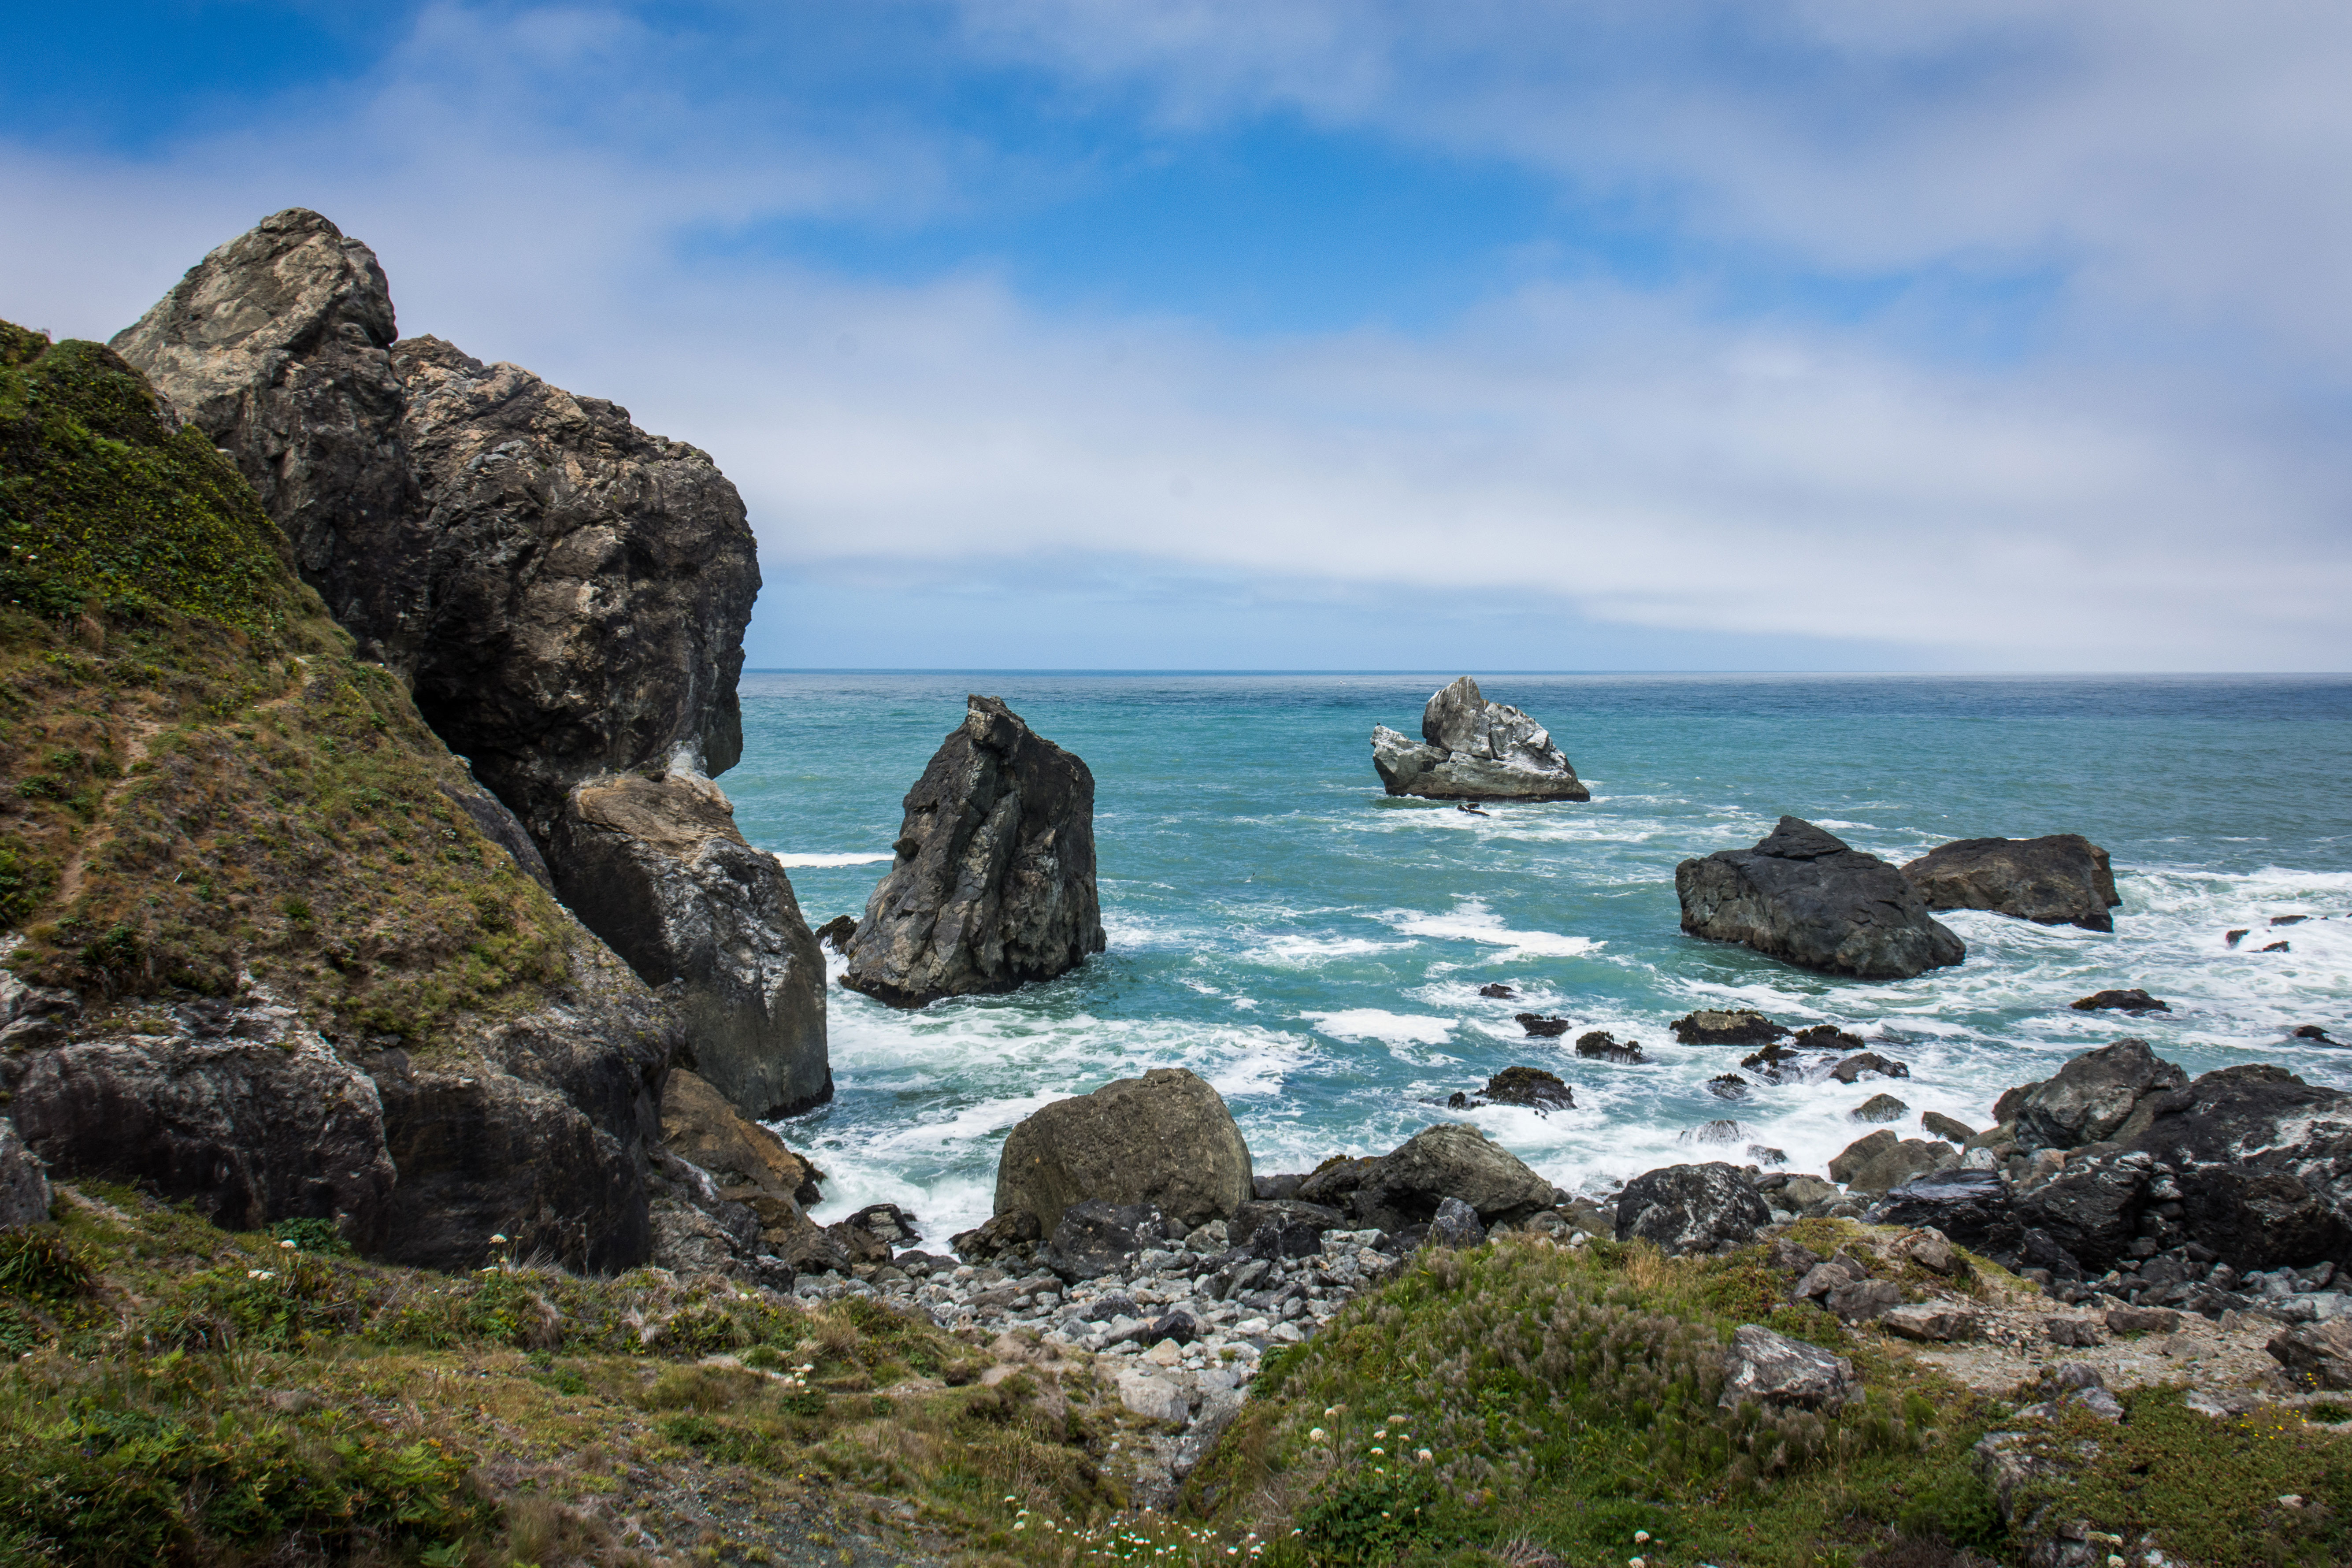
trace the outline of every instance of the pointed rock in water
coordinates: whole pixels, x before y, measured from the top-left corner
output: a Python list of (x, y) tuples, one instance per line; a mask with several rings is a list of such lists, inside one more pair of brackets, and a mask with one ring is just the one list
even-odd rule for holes
[(1756, 951), (1809, 969), (1862, 978), (1906, 978), (1961, 962), (1966, 952), (1959, 938), (1931, 917), (1918, 893), (1895, 868), (1794, 816), (1783, 816), (1775, 830), (1749, 851), (1723, 851), (1682, 862), (1675, 872), (1684, 930), (1696, 936), (1746, 944)]
[(1385, 726), (1375, 726), (1372, 737), (1374, 764), (1388, 794), (1445, 800), (1587, 801), (1591, 795), (1547, 731), (1517, 708), (1486, 701), (1473, 678), (1464, 676), (1432, 696), (1424, 709), (1421, 744)]
[(1094, 780), (1083, 760), (1036, 734), (999, 699), (973, 694), (963, 723), (948, 736), (906, 799), (893, 867), (875, 892), (849, 944), (845, 984), (895, 1005), (919, 1006), (944, 996), (1002, 992), (1066, 973), (1107, 946), (1097, 900), (1093, 828)]
[(1903, 866), (1902, 874), (1916, 887), (1930, 910), (1985, 910), (2042, 924), (2068, 924), (2102, 932), (2114, 931), (2112, 909), (2120, 905), (2107, 852), (2080, 835), (2065, 834), (2031, 839), (1979, 838), (1949, 842)]

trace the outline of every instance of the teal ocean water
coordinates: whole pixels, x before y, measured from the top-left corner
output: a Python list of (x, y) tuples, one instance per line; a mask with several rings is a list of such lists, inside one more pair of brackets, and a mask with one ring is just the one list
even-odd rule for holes
[[(1225, 1094), (1264, 1172), (1304, 1169), (1333, 1152), (1381, 1152), (1433, 1121), (1468, 1119), (1563, 1186), (1586, 1189), (1679, 1159), (1723, 1157), (1681, 1135), (1727, 1114), (1809, 1171), (1865, 1131), (1847, 1112), (1882, 1089), (1925, 1110), (1983, 1126), (1993, 1097), (2083, 1049), (2136, 1034), (2194, 1071), (2252, 1059), (2282, 1061), (2314, 1080), (2352, 1086), (2352, 1054), (2287, 1040), (2305, 1023), (2352, 1040), (2352, 681), (2335, 678), (1958, 679), (1936, 677), (1480, 676), (1488, 698), (1521, 706), (1548, 726), (1594, 792), (1591, 803), (1494, 806), (1488, 817), (1384, 796), (1369, 760), (1375, 722), (1410, 731), (1447, 671), (1417, 676), (759, 674), (744, 678), (745, 757), (723, 780), (749, 839), (782, 858), (812, 922), (859, 910), (887, 864), (904, 795), (975, 689), (995, 694), (1093, 768), (1107, 953), (1066, 978), (1014, 994), (898, 1013), (834, 985), (829, 1002), (835, 1100), (778, 1129), (831, 1173), (823, 1219), (884, 1199), (911, 1208), (937, 1240), (986, 1215), (1003, 1135), (1032, 1109), (1157, 1065), (1192, 1068)], [(1897, 863), (1952, 837), (2082, 832), (2111, 850), (2124, 901), (2112, 937), (1963, 911), (1943, 917), (1969, 945), (1966, 964), (1895, 984), (1829, 979), (1680, 933), (1672, 873), (1681, 858), (1754, 843), (1787, 811)], [(1753, 1005), (1790, 1025), (1834, 1021), (1910, 1065), (1907, 1083), (1764, 1085), (1730, 1105), (1706, 1089), (1743, 1051), (1675, 1046), (1666, 1022), (1697, 1006)], [(1443, 1099), (1516, 1063), (1545, 1067), (1571, 1083), (1576, 1110), (1445, 1111)], [(2173, 1013), (2134, 1021), (2068, 1009), (2085, 992), (2135, 984), (2171, 1001)], [(1612, 1066), (1577, 1059), (1569, 1042), (1591, 1027), (1640, 1039), (1654, 1065)], [(1530, 1008), (1573, 1021), (1567, 1040), (1528, 1040), (1511, 1015)], [(1481, 998), (1491, 981), (1517, 986), (1522, 1001)]]

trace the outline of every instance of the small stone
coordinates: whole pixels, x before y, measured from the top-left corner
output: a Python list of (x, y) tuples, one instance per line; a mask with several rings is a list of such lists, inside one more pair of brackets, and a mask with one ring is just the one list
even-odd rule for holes
[(2044, 1327), (2045, 1336), (2051, 1343), (2070, 1348), (2093, 1348), (2105, 1342), (2106, 1335), (2098, 1323), (2086, 1318), (2053, 1317), (2046, 1321)]

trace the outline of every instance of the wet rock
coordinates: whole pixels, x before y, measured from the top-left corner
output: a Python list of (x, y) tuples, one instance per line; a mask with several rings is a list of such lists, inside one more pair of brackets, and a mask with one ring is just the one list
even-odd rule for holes
[(1680, 863), (1675, 873), (1684, 931), (1708, 939), (1740, 942), (1801, 967), (1864, 978), (1904, 978), (1961, 962), (1965, 951), (1959, 939), (1930, 916), (1916, 889), (1894, 867), (1800, 819), (1784, 816), (1776, 829), (1751, 850), (1726, 851)]
[(1853, 1143), (1829, 1163), (1829, 1176), (1858, 1194), (1881, 1194), (1918, 1176), (1957, 1162), (1957, 1155), (1942, 1141), (1900, 1140), (1893, 1131), (1880, 1131)]
[(2265, 944), (2257, 951), (2264, 953), (2291, 952), (2291, 942), (2284, 941), (2279, 941)]
[(976, 1228), (951, 1236), (949, 1247), (959, 1257), (972, 1264), (982, 1263), (1018, 1251), (1039, 1240), (1043, 1233), (1035, 1215), (1025, 1211), (995, 1215)]
[(1458, 1248), (1475, 1247), (1486, 1240), (1486, 1227), (1481, 1224), (1476, 1210), (1460, 1199), (1449, 1197), (1441, 1201), (1430, 1223), (1427, 1239), (1429, 1245)]
[(1785, 1151), (1760, 1144), (1751, 1143), (1747, 1147), (1746, 1153), (1751, 1163), (1769, 1168), (1786, 1164), (1789, 1159)]
[(2042, 924), (2069, 924), (2101, 932), (2113, 931), (2112, 909), (2120, 905), (2107, 852), (2078, 835), (2067, 834), (2030, 839), (1980, 838), (1949, 842), (1901, 868), (1931, 910), (1986, 910)]
[(1229, 1218), (1254, 1195), (1249, 1152), (1223, 1101), (1207, 1082), (1187, 1069), (1153, 1068), (1139, 1079), (1118, 1079), (1090, 1094), (1051, 1103), (1018, 1123), (1008, 1137), (1000, 1159), (994, 1205), (997, 1214), (1028, 1211), (1049, 1234), (1066, 1207), (1084, 1199), (1103, 1199), (1117, 1205), (1150, 1203), (1191, 1229), (1212, 1219)]
[(1677, 1134), (1677, 1142), (1687, 1144), (1716, 1145), (1745, 1142), (1750, 1136), (1749, 1128), (1734, 1119), (1717, 1119), (1685, 1130)]
[(1647, 1060), (1638, 1041), (1631, 1040), (1620, 1043), (1607, 1031), (1591, 1031), (1579, 1037), (1574, 1047), (1579, 1058), (1629, 1064), (1641, 1063)]
[(2279, 1363), (2284, 1372), (2308, 1388), (2352, 1389), (2352, 1320), (2338, 1318), (2287, 1329), (2273, 1336), (2264, 1347)]
[(1832, 1068), (1829, 1076), (1843, 1084), (1853, 1085), (1867, 1075), (1892, 1079), (1906, 1079), (1910, 1076), (1907, 1065), (1872, 1052), (1864, 1052), (1843, 1058)]
[(1093, 776), (1082, 760), (1033, 732), (1000, 699), (973, 694), (962, 724), (950, 733), (907, 798), (893, 866), (872, 897), (849, 946), (845, 984), (896, 1005), (917, 1006), (947, 995), (1003, 992), (1064, 973), (1106, 947), (1096, 884)]
[(1864, 1122), (1889, 1122), (1900, 1120), (1908, 1112), (1908, 1105), (1894, 1096), (1883, 1093), (1873, 1097), (1849, 1112), (1850, 1119)]
[(2295, 1040), (2315, 1044), (2334, 1046), (2337, 1045), (2322, 1026), (2312, 1025), (2302, 1025), (2291, 1031), (2290, 1037)]
[(1677, 1042), (1685, 1045), (1763, 1045), (1788, 1037), (1790, 1032), (1758, 1011), (1743, 1010), (1698, 1010), (1673, 1021), (1670, 1027)]
[(1496, 999), (1515, 999), (1518, 994), (1510, 985), (1500, 983), (1490, 983), (1480, 986), (1479, 994), (1483, 997)]
[(1722, 1162), (1665, 1167), (1643, 1173), (1628, 1183), (1617, 1201), (1616, 1239), (1646, 1239), (1670, 1255), (1717, 1251), (1750, 1242), (1771, 1217), (1753, 1182), (1740, 1169)]
[(2103, 990), (2076, 1000), (2069, 1005), (2073, 1009), (2083, 1011), (2116, 1010), (2136, 1015), (2150, 1012), (2169, 1012), (2169, 1004), (2152, 997), (2145, 989)]
[(0, 1228), (34, 1225), (47, 1221), (53, 1196), (42, 1162), (26, 1146), (12, 1120), (0, 1116)]
[(836, 952), (846, 954), (849, 940), (856, 931), (857, 922), (854, 916), (842, 915), (835, 917), (814, 930), (813, 934), (820, 943), (829, 946)]
[(549, 837), (559, 894), (675, 1010), (700, 1077), (755, 1120), (773, 1120), (811, 1108), (832, 1095), (821, 953), (775, 857), (751, 847), (736, 826), (731, 805), (717, 785), (697, 773), (670, 773), (651, 776), (633, 773), (601, 775), (572, 788)]
[(1748, 1080), (1736, 1074), (1723, 1074), (1708, 1080), (1707, 1090), (1717, 1098), (1728, 1100), (1739, 1100), (1748, 1098), (1750, 1086)]
[(1732, 1342), (1725, 1353), (1725, 1384), (1717, 1404), (1729, 1409), (1750, 1398), (1770, 1406), (1833, 1413), (1862, 1396), (1862, 1384), (1850, 1361), (1753, 1323), (1736, 1328)]
[(2225, 946), (2234, 949), (2250, 932), (2249, 928), (2237, 928), (2226, 931), (2224, 937)]
[(1529, 1037), (1554, 1038), (1564, 1036), (1571, 1026), (1569, 1020), (1529, 1013), (1515, 1014), (1515, 1020), (1520, 1024)]
[(1524, 1107), (1540, 1110), (1574, 1109), (1574, 1100), (1570, 1088), (1555, 1075), (1529, 1067), (1513, 1066), (1491, 1077), (1483, 1091), (1485, 1099), (1491, 1103)]
[(1978, 1135), (1974, 1130), (1948, 1116), (1931, 1110), (1923, 1113), (1919, 1121), (1923, 1130), (1947, 1141), (1964, 1147)]
[(1588, 801), (1591, 795), (1546, 730), (1517, 708), (1486, 701), (1473, 678), (1464, 676), (1433, 695), (1424, 708), (1420, 744), (1384, 726), (1375, 726), (1371, 739), (1374, 764), (1388, 795), (1464, 800)]
[(2156, 1116), (2166, 1093), (2187, 1086), (2188, 1075), (2176, 1065), (2156, 1058), (2145, 1040), (2126, 1039), (2069, 1059), (2052, 1079), (2033, 1087), (2011, 1106), (2020, 1151), (2030, 1152), (2042, 1149), (2069, 1149), (2109, 1140), (2128, 1142)]
[(1808, 1058), (1793, 1047), (1776, 1043), (1768, 1045), (1741, 1060), (1741, 1067), (1756, 1073), (1766, 1082), (1776, 1084), (1802, 1082), (1807, 1075)]
[(1791, 1046), (1802, 1049), (1815, 1049), (1850, 1053), (1864, 1048), (1865, 1043), (1860, 1036), (1827, 1024), (1808, 1026), (1799, 1031), (1791, 1038)]
[(1088, 1279), (1125, 1271), (1144, 1247), (1157, 1245), (1163, 1237), (1163, 1216), (1159, 1209), (1149, 1204), (1117, 1205), (1101, 1199), (1090, 1199), (1068, 1205), (1059, 1213), (1046, 1251), (1046, 1265), (1066, 1280)]

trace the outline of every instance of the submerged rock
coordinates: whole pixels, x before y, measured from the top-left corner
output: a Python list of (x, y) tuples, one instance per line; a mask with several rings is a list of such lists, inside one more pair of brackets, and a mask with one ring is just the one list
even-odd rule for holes
[(2084, 1011), (2113, 1010), (2137, 1015), (2150, 1012), (2170, 1012), (2169, 1003), (2155, 998), (2142, 988), (2103, 990), (2076, 1000), (2069, 1005), (2074, 1010)]
[(1831, 1070), (1829, 1076), (1841, 1084), (1853, 1085), (1864, 1077), (1882, 1077), (1891, 1079), (1909, 1079), (1908, 1065), (1871, 1052), (1863, 1052), (1840, 1061)]
[(919, 1006), (943, 996), (1001, 992), (1062, 974), (1106, 947), (1097, 890), (1093, 829), (1094, 780), (1083, 760), (1037, 735), (999, 699), (974, 694), (962, 724), (948, 736), (904, 801), (905, 816), (891, 869), (873, 894), (849, 946), (845, 984), (895, 1005)]
[(1385, 726), (1376, 726), (1372, 735), (1374, 763), (1388, 794), (1437, 799), (1478, 800), (1587, 801), (1591, 794), (1544, 728), (1517, 708), (1486, 701), (1473, 678), (1464, 676), (1432, 696), (1424, 709), (1421, 744)]
[(1647, 1058), (1637, 1040), (1618, 1041), (1608, 1031), (1591, 1031), (1579, 1037), (1575, 1046), (1576, 1054), (1581, 1058), (1629, 1064), (1645, 1062)]
[(2103, 932), (2114, 930), (2110, 910), (2120, 905), (2107, 852), (2079, 835), (2064, 834), (2031, 839), (1978, 838), (1949, 842), (1903, 866), (1902, 873), (1916, 887), (1930, 910), (1985, 910), (2043, 924), (2067, 924)]
[(1696, 936), (1741, 943), (1801, 967), (1862, 978), (1904, 978), (1961, 962), (1965, 950), (1959, 939), (1930, 916), (1917, 892), (1895, 868), (1798, 818), (1783, 816), (1775, 830), (1749, 851), (1726, 851), (1680, 863), (1675, 873), (1684, 930)]
[(1048, 1104), (1016, 1125), (1007, 1139), (999, 1163), (994, 1205), (995, 1214), (1031, 1213), (1044, 1232), (1052, 1236), (1066, 1208), (1096, 1198), (1116, 1205), (1151, 1205), (1189, 1228), (1232, 1215), (1254, 1196), (1250, 1153), (1223, 1100), (1206, 1081), (1185, 1069), (1153, 1068), (1139, 1078), (1113, 1080), (1092, 1093)]

